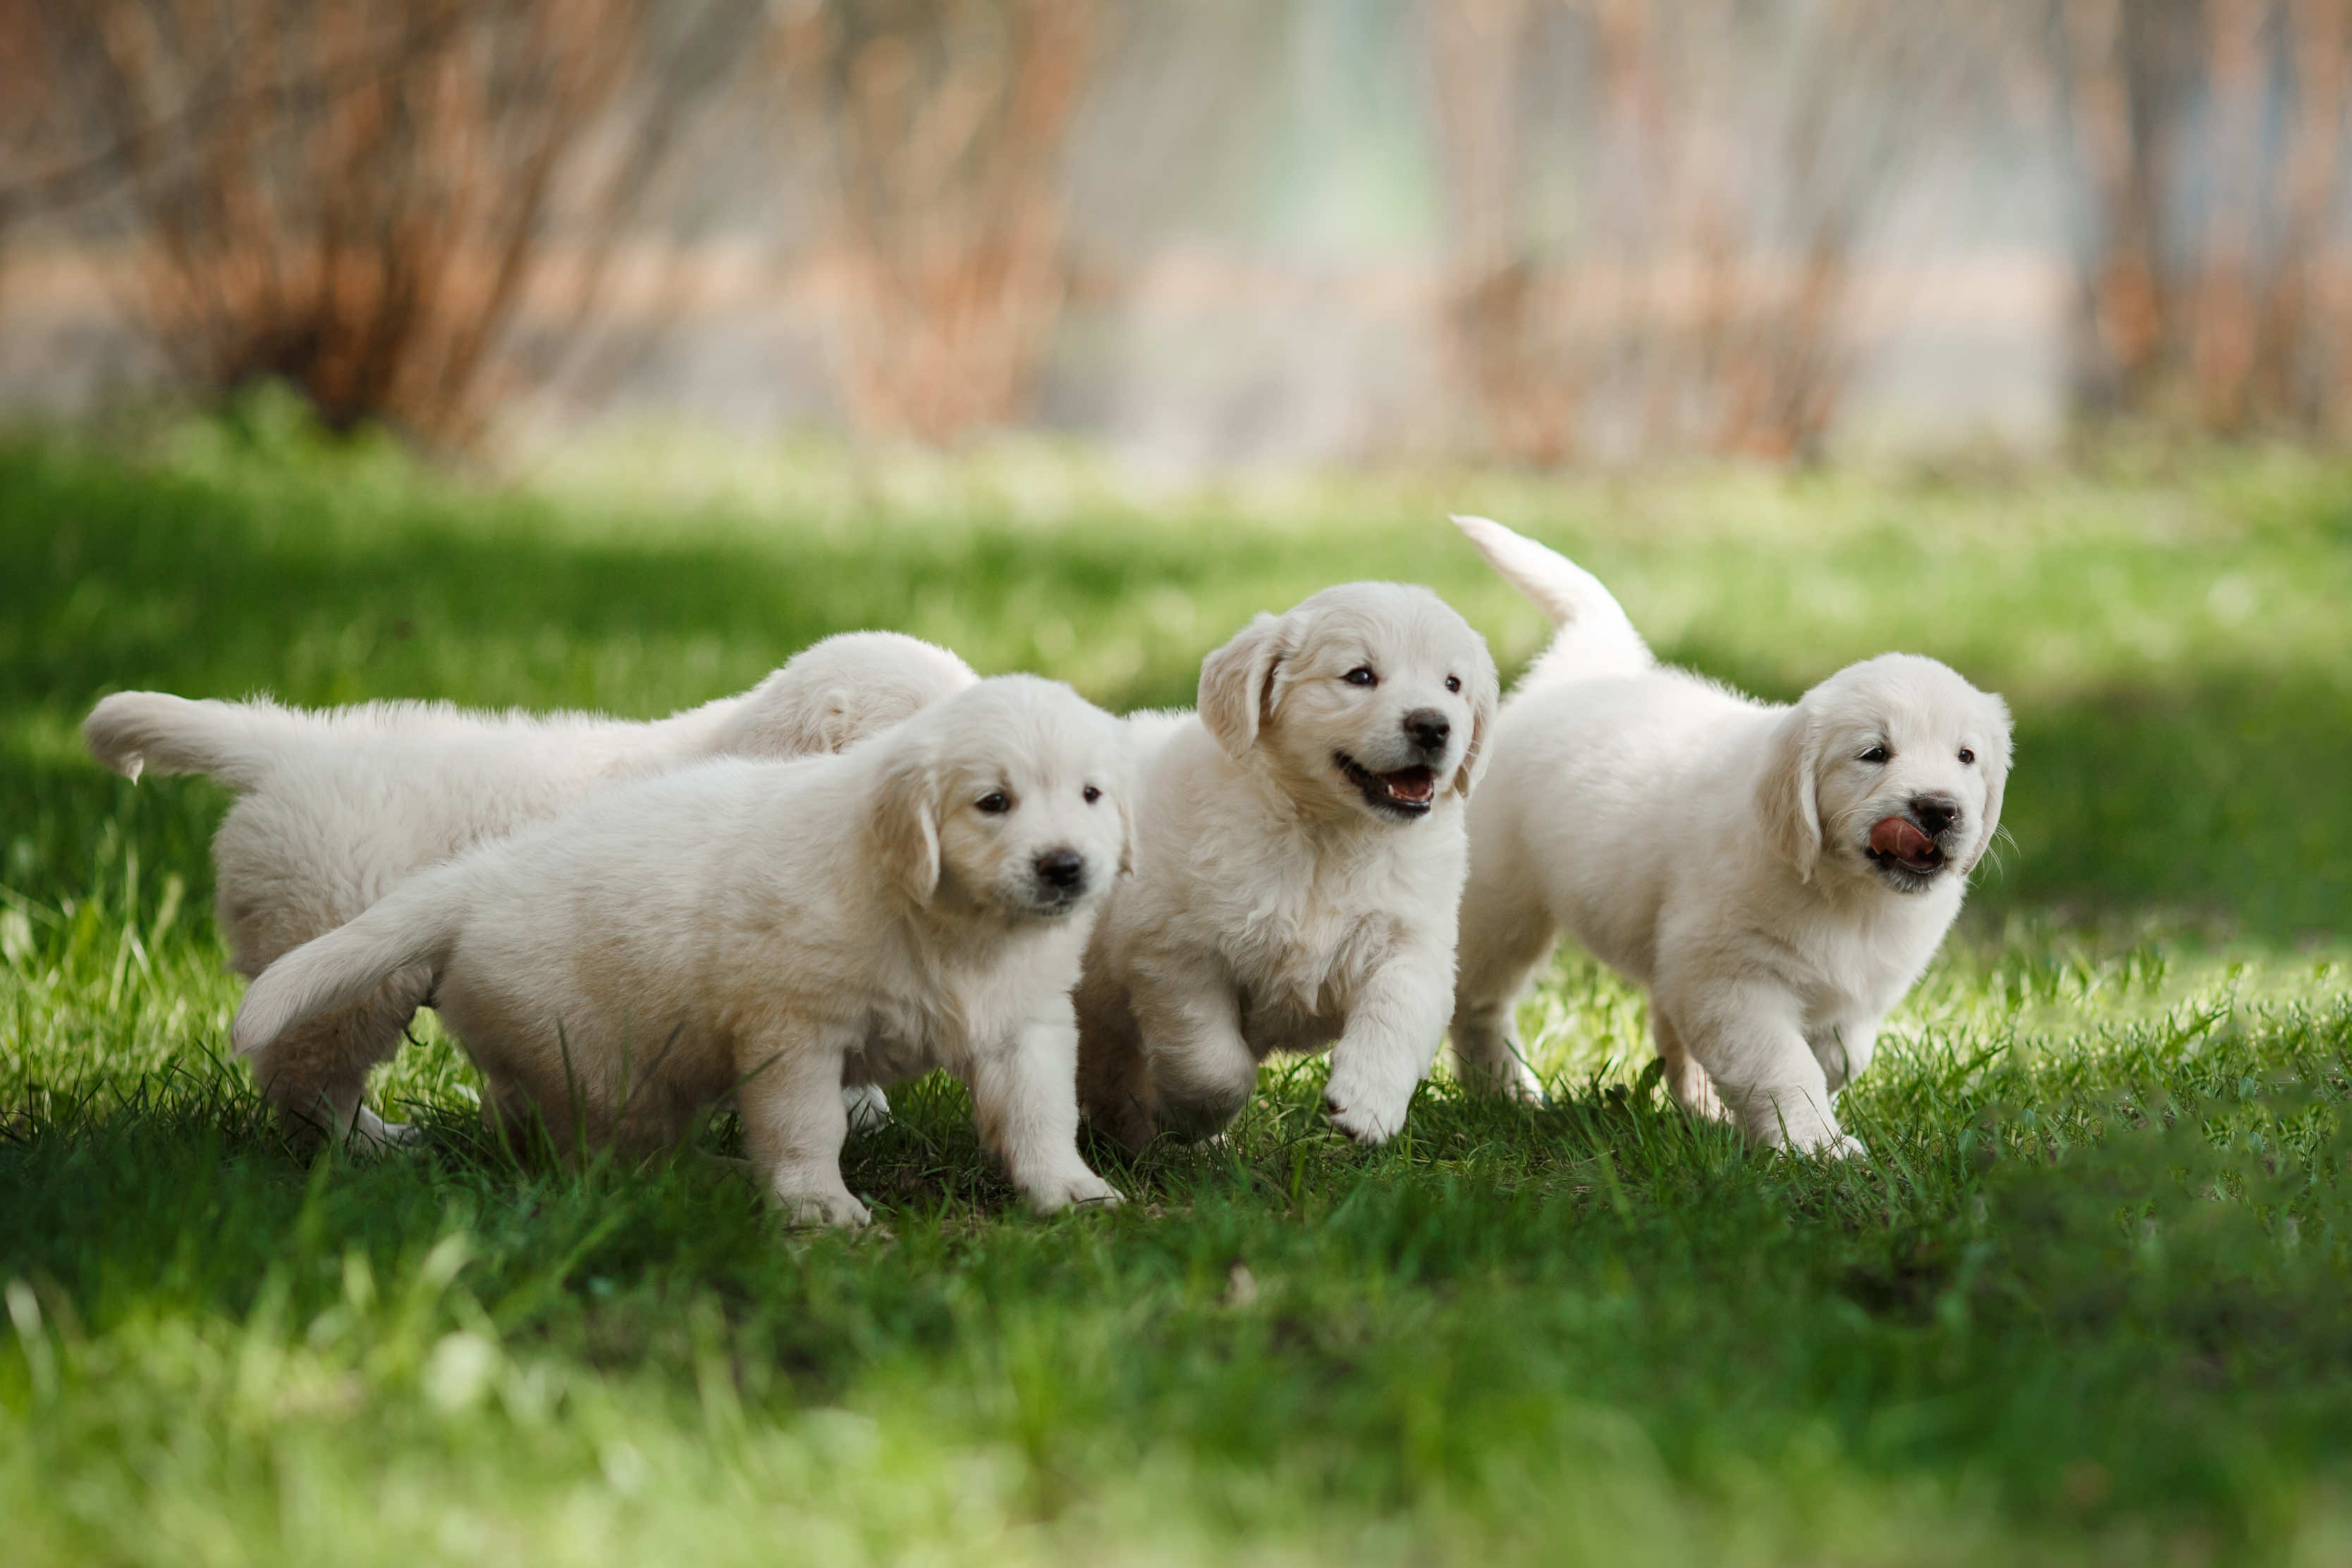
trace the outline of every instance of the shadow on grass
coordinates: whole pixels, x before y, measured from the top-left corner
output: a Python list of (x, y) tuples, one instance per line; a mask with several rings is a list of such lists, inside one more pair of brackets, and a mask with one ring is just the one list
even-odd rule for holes
[[(1484, 581), (1475, 561), (1411, 532), (1375, 531), (1343, 561), (1329, 536), (1232, 528), (1213, 538), (1133, 516), (1036, 532), (982, 517), (835, 536), (793, 526), (646, 539), (567, 537), (547, 504), (387, 480), (380, 495), (329, 466), (233, 485), (116, 467), (67, 448), (0, 445), (0, 718), (16, 721), (0, 735), (1, 880), (37, 897), (72, 888), (94, 831), (119, 810), (136, 812), (148, 861), (201, 883), (201, 825), (218, 800), (200, 786), (151, 785), (136, 808), (124, 787), (57, 759), (88, 705), (105, 690), (150, 685), (191, 695), (237, 695), (263, 684), (291, 701), (326, 703), (394, 695), (662, 711), (744, 686), (801, 645), (835, 630), (877, 624), (957, 636), (981, 668), (1043, 663), (1030, 623), (1050, 610), (1079, 650), (1149, 621), (1153, 595), (1175, 591), (1209, 607), (1276, 605), (1340, 571), (1438, 576), (1441, 589)], [(2032, 909), (2089, 916), (2155, 904), (2171, 916), (2285, 943), (2352, 929), (2352, 689), (2329, 671), (2281, 678), (2209, 668), (2161, 687), (2121, 686), (2059, 703), (2018, 701), (2018, 765), (2007, 802), (2010, 837), (1974, 898), (1977, 919)], [(1091, 694), (1119, 706), (1188, 701), (1199, 656), (1230, 629), (1221, 623), (1154, 635)], [(1768, 695), (1791, 696), (1725, 650), (1693, 644), (1662, 651)], [(47, 737), (42, 760), (26, 755), (31, 725)]]
[(319, 1343), (360, 1316), (386, 1344), (425, 1347), (456, 1327), (490, 1333), (517, 1351), (693, 1386), (716, 1375), (772, 1419), (912, 1379), (940, 1391), (961, 1442), (1035, 1444), (1036, 1481), (1068, 1498), (1107, 1483), (1142, 1431), (1207, 1469), (1237, 1465), (1378, 1512), (1442, 1495), (1484, 1507), (1495, 1455), (1554, 1441), (1573, 1413), (1611, 1410), (1698, 1500), (1734, 1498), (1743, 1465), (1774, 1471), (1822, 1442), (1853, 1473), (1988, 1486), (2012, 1521), (2211, 1531), (2218, 1545), (2284, 1539), (2294, 1521), (2265, 1514), (2282, 1479), (2340, 1478), (2336, 1433), (2352, 1377), (2352, 1333), (2344, 1321), (2346, 1017), (2222, 1040), (2185, 1067), (2153, 1048), (2072, 1089), (2013, 1065), (1944, 1086), (1942, 1120), (1884, 1135), (1869, 1166), (1756, 1158), (1719, 1128), (1691, 1127), (1649, 1083), (1572, 1091), (1543, 1111), (1499, 1107), (1433, 1087), (1416, 1108), (1410, 1139), (1360, 1152), (1319, 1130), (1312, 1069), (1282, 1072), (1223, 1146), (1156, 1149), (1114, 1171), (1140, 1198), (1126, 1211), (1005, 1226), (1008, 1192), (979, 1155), (962, 1092), (935, 1079), (901, 1096), (898, 1124), (852, 1145), (845, 1174), (882, 1205), (882, 1231), (786, 1239), (737, 1184), (689, 1166), (562, 1172), (505, 1159), (447, 1113), (425, 1148), (385, 1159), (331, 1155), (306, 1170), (229, 1074), (189, 1072), (126, 1099), (0, 1128), (0, 1280), (26, 1279), (71, 1334), (103, 1337), (165, 1312), (230, 1317), (262, 1337)]

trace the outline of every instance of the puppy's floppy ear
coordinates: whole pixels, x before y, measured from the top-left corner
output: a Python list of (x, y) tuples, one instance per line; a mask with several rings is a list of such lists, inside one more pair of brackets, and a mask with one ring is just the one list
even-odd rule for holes
[(1499, 701), (1499, 679), (1496, 668), (1483, 638), (1476, 638), (1477, 664), (1467, 682), (1472, 708), (1472, 731), (1468, 746), (1455, 774), (1453, 786), (1456, 794), (1466, 799), (1483, 776), (1490, 758), (1487, 748)]
[(1135, 765), (1131, 735), (1126, 725), (1114, 722), (1113, 728), (1117, 737), (1116, 762), (1110, 767), (1104, 786), (1118, 817), (1119, 831), (1119, 851), (1116, 874), (1124, 875), (1133, 872), (1136, 858), (1139, 770)]
[(1759, 786), (1757, 808), (1769, 844), (1796, 869), (1801, 882), (1810, 882), (1823, 845), (1816, 784), (1822, 743), (1806, 705), (1801, 703), (1789, 710), (1769, 738), (1769, 757)]
[(937, 892), (941, 869), (939, 828), (940, 789), (929, 757), (919, 753), (894, 759), (880, 773), (868, 821), (869, 841), (887, 879), (918, 904), (928, 904)]
[(1270, 706), (1273, 679), (1282, 659), (1290, 650), (1288, 620), (1261, 612), (1247, 627), (1203, 660), (1196, 700), (1198, 716), (1229, 757), (1239, 759), (1252, 747)]
[(1975, 847), (1961, 870), (1964, 874), (1972, 871), (1990, 848), (2000, 825), (2007, 777), (2012, 762), (2012, 718), (2006, 704), (2000, 696), (1988, 694), (1986, 698), (1991, 727), (1992, 741), (1988, 749), (1990, 754), (1983, 759), (1986, 770), (1987, 789), (1982, 831)]
[(1136, 852), (1135, 814), (1131, 801), (1132, 779), (1124, 781), (1115, 801), (1120, 822), (1120, 852), (1116, 873), (1122, 875), (1130, 873), (1134, 871)]

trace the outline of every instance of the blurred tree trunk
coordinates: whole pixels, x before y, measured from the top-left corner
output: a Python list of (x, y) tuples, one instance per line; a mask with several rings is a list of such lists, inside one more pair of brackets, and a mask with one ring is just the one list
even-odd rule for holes
[(2347, 0), (2062, 0), (2057, 39), (2077, 166), (2092, 221), (2082, 261), (2075, 368), (2075, 405), (2086, 416), (2150, 418), (2229, 435), (2261, 428), (2319, 431), (2344, 421), (2343, 340), (2331, 312), (2318, 308), (2336, 270), (2346, 78), (2352, 45)]
[(2347, 68), (2352, 68), (2352, 0), (2289, 0), (2289, 47), (2294, 100), (2287, 151), (2277, 170), (2281, 232), (2267, 298), (2263, 298), (2254, 366), (2256, 405), (2305, 430), (2347, 434), (2344, 390), (2352, 369), (2342, 359), (2350, 340), (2340, 325), (2346, 299), (2330, 300), (2326, 281), (2330, 243), (2336, 239), (2344, 139)]
[(823, 0), (786, 30), (790, 70), (810, 85), (835, 172), (835, 219), (849, 273), (850, 302), (840, 345), (848, 412), (859, 428), (946, 444), (971, 428), (1010, 423), (1024, 411), (1067, 287), (1061, 164), (1066, 140), (1093, 63), (1103, 11), (1097, 0)]
[[(709, 78), (637, 71), (652, 0), (30, 0), (40, 17), (47, 69), (82, 175), (105, 174), (112, 200), (90, 230), (131, 242), (136, 264), (123, 305), (186, 379), (215, 389), (274, 376), (299, 387), (331, 427), (380, 420), (435, 441), (469, 439), (494, 398), (527, 378), (509, 340), (527, 289), (543, 267), (561, 204), (577, 309), (584, 312), (620, 223), (677, 126), (682, 92), (701, 90)], [(621, 111), (625, 133), (592, 150), (590, 130)]]
[[(1738, 452), (1800, 460), (1817, 454), (1843, 395), (1853, 352), (1853, 249), (1906, 154), (1948, 99), (1960, 30), (1932, 11), (1834, 0), (1756, 11), (1730, 5), (1597, 0), (1538, 8), (1523, 0), (1429, 0), (1426, 12), (1454, 243), (1449, 348), (1498, 452), (1546, 465), (1571, 458), (1601, 431), (1621, 447)], [(1535, 180), (1581, 152), (1580, 188)], [(1531, 192), (1544, 183), (1546, 203), (1572, 211), (1568, 225), (1536, 209)], [(1542, 126), (1538, 108), (1563, 106), (1565, 122)]]
[(0, 0), (0, 280), (4, 280), (14, 230), (31, 205), (26, 186), (47, 161), (42, 134), (47, 110), (46, 74), (43, 70), (37, 19), (28, 5)]
[(1544, 266), (1521, 227), (1521, 93), (1532, 16), (1529, 0), (1441, 0), (1428, 11), (1440, 144), (1444, 158), (1454, 277), (1448, 314), (1448, 347), (1455, 371), (1484, 411), (1495, 446), (1516, 460), (1551, 465), (1573, 457), (1578, 444), (1582, 367), (1559, 351), (1548, 315), (1557, 310), (1562, 280)]

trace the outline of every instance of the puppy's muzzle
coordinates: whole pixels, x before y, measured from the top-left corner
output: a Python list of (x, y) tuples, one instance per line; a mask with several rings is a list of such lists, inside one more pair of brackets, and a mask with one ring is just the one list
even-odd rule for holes
[(1450, 740), (1451, 723), (1444, 713), (1433, 708), (1411, 710), (1400, 722), (1407, 737), (1417, 747), (1428, 754), (1433, 764), (1443, 758)]
[(1066, 848), (1057, 848), (1039, 852), (1033, 862), (1037, 898), (1041, 906), (1050, 908), (1066, 907), (1077, 902), (1085, 894), (1087, 883), (1087, 863), (1080, 852)]
[(1948, 866), (1965, 831), (1965, 810), (1959, 801), (1949, 795), (1917, 795), (1906, 801), (1905, 813), (1883, 818), (1872, 825), (1867, 846), (1868, 859), (1905, 886), (1923, 885)]
[(1959, 824), (1964, 810), (1958, 801), (1948, 796), (1918, 796), (1912, 799), (1908, 805), (1912, 819), (1930, 838), (1940, 840), (1947, 832)]
[(1435, 799), (1439, 770), (1444, 764), (1450, 746), (1451, 725), (1444, 714), (1432, 707), (1409, 711), (1399, 723), (1406, 742), (1404, 767), (1374, 769), (1344, 752), (1334, 753), (1334, 766), (1361, 794), (1369, 806), (1387, 816), (1408, 820), (1428, 815)]

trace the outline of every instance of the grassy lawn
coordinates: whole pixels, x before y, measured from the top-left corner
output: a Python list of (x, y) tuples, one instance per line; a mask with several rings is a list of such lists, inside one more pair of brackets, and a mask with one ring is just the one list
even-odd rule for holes
[[(380, 451), (328, 454), (264, 420), (185, 426), (113, 453), (42, 438), (0, 444), (0, 1557), (10, 1563), (1160, 1562), (2339, 1563), (2352, 1557), (2352, 468), (2270, 454), (2149, 458), (2093, 476), (1989, 472), (1558, 481), (1494, 476), (1268, 480), (1152, 497), (1069, 455), (1013, 448), (949, 464), (620, 441), (507, 486), (436, 479)], [(1552, 1108), (1503, 1111), (1431, 1083), (1394, 1146), (1361, 1153), (1319, 1130), (1320, 1063), (1280, 1063), (1226, 1145), (1099, 1163), (1141, 1201), (1114, 1214), (1034, 1219), (979, 1155), (961, 1088), (930, 1081), (897, 1094), (898, 1123), (851, 1145), (847, 1177), (883, 1211), (872, 1233), (786, 1237), (737, 1189), (687, 1171), (518, 1170), (476, 1136), (462, 1059), (427, 1026), (377, 1089), (432, 1135), (401, 1157), (300, 1159), (268, 1130), (242, 1069), (220, 1060), (239, 986), (221, 973), (205, 848), (226, 797), (199, 780), (124, 784), (83, 759), (74, 728), (94, 697), (121, 686), (331, 704), (387, 695), (656, 714), (742, 686), (824, 632), (890, 625), (952, 644), (983, 671), (1039, 668), (1114, 707), (1188, 700), (1200, 657), (1251, 613), (1350, 576), (1426, 580), (1487, 633), (1507, 674), (1538, 647), (1540, 624), (1441, 519), (1480, 509), (1564, 547), (1611, 580), (1664, 653), (1775, 696), (1890, 646), (1939, 655), (2009, 698), (2020, 719), (2008, 848), (1845, 1107), (1875, 1158), (1842, 1168), (1759, 1158), (1673, 1111), (1645, 1063), (1639, 998), (1571, 953), (1527, 1007)]]

